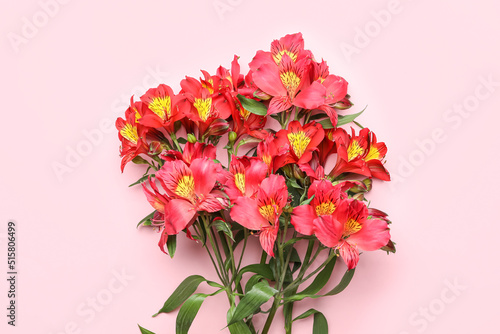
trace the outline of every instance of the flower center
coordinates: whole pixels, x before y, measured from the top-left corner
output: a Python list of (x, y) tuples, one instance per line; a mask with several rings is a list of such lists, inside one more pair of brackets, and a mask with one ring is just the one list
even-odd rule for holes
[(287, 90), (290, 96), (295, 96), (296, 91), (299, 85), (301, 80), (297, 74), (291, 71), (287, 71), (280, 74), (280, 78), (284, 86)]
[(353, 219), (349, 219), (346, 223), (344, 229), (343, 237), (348, 237), (348, 236), (357, 232), (362, 229), (362, 225), (357, 222), (357, 221)]
[(209, 117), (211, 113), (212, 100), (211, 98), (208, 98), (204, 99), (195, 99), (193, 106), (197, 109), (199, 117), (201, 118), (204, 123)]
[(267, 219), (270, 223), (274, 223), (277, 215), (278, 215), (278, 207), (276, 203), (273, 199), (271, 199), (269, 204), (264, 205), (259, 208), (259, 211), (262, 216)]
[(273, 55), (273, 59), (277, 65), (279, 65), (284, 54), (286, 54), (295, 62), (297, 59), (297, 54), (294, 53), (288, 50), (282, 50), (277, 53)]
[(370, 146), (370, 149), (368, 153), (364, 159), (366, 161), (377, 159), (381, 158), (380, 157), (380, 152), (374, 146)]
[(138, 138), (137, 127), (135, 127), (129, 124), (125, 124), (125, 126), (120, 130), (120, 134), (125, 138), (134, 144), (137, 144), (138, 140)]
[(359, 144), (359, 142), (355, 140), (353, 140), (350, 144), (347, 151), (348, 155), (348, 161), (350, 161), (359, 156), (363, 154), (364, 150)]
[(330, 201), (329, 202), (325, 202), (321, 203), (315, 207), (316, 214), (319, 216), (326, 215), (332, 215), (336, 208), (335, 204)]
[(289, 133), (287, 136), (289, 141), (296, 156), (299, 158), (303, 155), (307, 147), (311, 140), (303, 131), (298, 131), (300, 132), (293, 133)]
[(184, 175), (179, 179), (175, 192), (178, 196), (183, 197), (187, 199), (193, 198), (194, 196), (194, 180), (193, 176), (189, 175)]
[(150, 102), (149, 107), (153, 112), (161, 118), (165, 120), (169, 119), (171, 116), (171, 100), (170, 96), (166, 96), (164, 97), (156, 97)]
[(236, 173), (235, 176), (235, 182), (236, 186), (241, 192), (243, 195), (245, 192), (245, 175), (242, 173)]

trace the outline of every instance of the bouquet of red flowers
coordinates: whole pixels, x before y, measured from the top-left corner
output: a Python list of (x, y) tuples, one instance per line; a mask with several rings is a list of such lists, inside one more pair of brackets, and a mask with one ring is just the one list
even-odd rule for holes
[[(335, 295), (343, 291), (352, 279), (361, 251), (383, 250), (395, 253), (394, 243), (390, 240), (389, 221), (385, 213), (368, 205), (365, 196), (372, 188), (372, 178), (389, 181), (390, 175), (383, 165), (387, 149), (368, 128), (364, 128), (355, 120), (363, 111), (351, 115), (343, 112), (352, 106), (345, 79), (330, 73), (325, 61), (317, 62), (310, 50), (304, 49), (303, 35), (296, 33), (271, 42), (271, 51), (258, 51), (249, 65), (248, 74), (242, 75), (236, 55), (229, 70), (220, 66), (213, 76), (204, 70), (199, 80), (189, 77), (181, 81), (178, 95), (166, 84), (148, 90), (137, 102), (132, 99), (123, 119), (115, 121), (121, 143), (122, 171), (129, 161), (147, 167), (144, 175), (135, 184), (141, 184), (146, 198), (154, 209), (138, 225), (153, 227), (159, 231), (159, 248), (173, 258), (176, 248), (176, 236), (182, 232), (205, 249), (215, 268), (220, 282), (207, 281), (203, 276), (195, 275), (186, 278), (168, 299), (157, 314), (170, 312), (180, 307), (177, 317), (176, 334), (186, 333), (205, 299), (222, 292), (226, 293), (229, 304), (227, 327), (232, 334), (267, 333), (278, 309), (282, 308), (285, 320), (285, 333), (291, 333), (293, 321), (314, 316), (314, 333), (328, 333), (327, 321), (321, 312), (312, 309), (298, 316), (292, 317), (294, 303), (304, 299)], [(260, 263), (242, 266), (247, 243), (257, 237), (263, 249)], [(347, 264), (347, 270), (336, 287), (326, 292), (320, 292), (330, 279), (338, 256)], [(256, 329), (252, 320), (259, 313), (268, 314), (263, 329)], [(202, 281), (215, 288), (212, 294), (195, 293)], [(353, 123), (359, 130), (346, 131), (342, 126)], [(299, 253), (295, 247), (304, 242), (305, 252)], [(153, 333), (141, 327), (141, 333)]]

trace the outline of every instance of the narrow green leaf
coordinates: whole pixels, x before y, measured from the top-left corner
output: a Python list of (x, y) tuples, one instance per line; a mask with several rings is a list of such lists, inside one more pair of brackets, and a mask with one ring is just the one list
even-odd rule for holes
[(240, 275), (247, 272), (251, 272), (262, 275), (264, 277), (268, 279), (274, 279), (273, 273), (269, 264), (252, 264), (242, 268), (239, 273)]
[(242, 298), (240, 302), (237, 306), (234, 312), (228, 325), (231, 325), (242, 320), (252, 314), (261, 307), (260, 306), (266, 302), (275, 295), (278, 291), (274, 288), (270, 287), (267, 281), (263, 281), (254, 285), (250, 291)]
[(318, 311), (314, 309), (310, 309), (293, 319), (293, 321), (304, 319), (318, 312)]
[(177, 245), (176, 241), (177, 235), (170, 235), (169, 237), (168, 235), (166, 246), (167, 244), (167, 250), (170, 257), (173, 258), (176, 250), (176, 245)]
[(144, 226), (148, 226), (145, 224), (152, 219), (156, 211), (156, 210), (154, 211), (145, 217), (137, 224), (137, 228), (142, 224), (144, 224)]
[(230, 238), (233, 242), (235, 241), (234, 238), (231, 228), (228, 223), (220, 219), (216, 219), (213, 224), (218, 232), (222, 232)]
[(160, 313), (167, 313), (171, 312), (177, 308), (191, 296), (196, 290), (200, 284), (206, 280), (205, 278), (199, 275), (193, 275), (186, 278), (177, 288), (167, 300), (164, 305), (153, 317), (157, 316)]
[[(228, 326), (228, 328), (231, 334), (252, 334), (252, 332), (249, 328), (245, 323), (244, 321), (240, 321)], [(235, 310), (235, 306), (233, 305), (228, 311), (227, 316), (227, 320), (229, 323), (229, 319), (233, 316)]]
[(192, 323), (205, 299), (210, 295), (207, 294), (197, 293), (188, 298), (184, 303), (180, 309), (176, 319), (176, 334), (187, 334)]
[(310, 204), (310, 202), (314, 199), (315, 195), (314, 193), (310, 198), (307, 199), (300, 203), (300, 205), (306, 205)]
[(141, 183), (147, 180), (149, 176), (154, 176), (154, 174), (148, 174), (144, 175), (135, 182), (129, 185), (128, 187), (132, 187), (133, 186)]
[(253, 287), (256, 284), (264, 278), (262, 275), (256, 274), (249, 278), (245, 286), (245, 293), (248, 293)]
[(182, 144), (186, 144), (187, 143), (187, 139), (183, 138), (184, 137), (180, 137), (178, 138), (177, 139), (178, 143)]
[(338, 121), (337, 126), (339, 126), (347, 124), (351, 122), (352, 122), (366, 110), (366, 106), (364, 109), (357, 113), (348, 115), (339, 115), (338, 117)]
[(317, 293), (326, 285), (330, 278), (334, 268), (336, 261), (337, 257), (335, 255), (329, 262), (316, 276), (312, 283), (305, 289), (298, 294), (300, 295), (304, 294), (305, 295), (313, 295)]
[(267, 115), (267, 110), (266, 106), (262, 103), (252, 99), (249, 99), (238, 93), (237, 97), (238, 99), (241, 103), (244, 109), (245, 109), (254, 114), (258, 115), (263, 116)]
[(318, 312), (314, 314), (313, 330), (313, 334), (328, 334), (328, 325), (327, 320), (324, 315), (320, 312)]
[(139, 325), (138, 326), (141, 332), (141, 334), (155, 334), (155, 333), (144, 328)]
[(136, 164), (145, 164), (149, 165), (149, 162), (140, 156), (136, 156), (136, 157), (132, 159), (132, 162)]
[(323, 296), (330, 296), (335, 295), (343, 291), (349, 284), (352, 279), (353, 275), (354, 275), (355, 269), (351, 269), (346, 271), (338, 285)]
[(326, 319), (322, 313), (314, 309), (310, 309), (293, 319), (293, 321), (304, 319), (312, 315), (314, 315), (313, 322), (313, 334), (328, 334), (328, 324)]

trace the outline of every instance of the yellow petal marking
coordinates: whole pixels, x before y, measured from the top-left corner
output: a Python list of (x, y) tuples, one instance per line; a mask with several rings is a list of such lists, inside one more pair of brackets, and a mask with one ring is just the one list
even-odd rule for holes
[(380, 152), (374, 146), (370, 146), (370, 149), (368, 153), (364, 159), (366, 161), (377, 159), (381, 158), (380, 157)]
[(296, 156), (299, 158), (303, 155), (307, 147), (311, 140), (303, 131), (298, 131), (300, 132), (293, 133), (289, 133), (287, 136), (289, 141)]
[(326, 215), (332, 215), (336, 208), (335, 204), (330, 201), (328, 202), (324, 202), (320, 204), (315, 207), (316, 214), (319, 216)]
[(286, 54), (295, 62), (297, 59), (297, 54), (290, 52), (292, 51), (286, 50), (282, 50), (275, 54), (273, 55), (273, 59), (277, 65), (279, 65), (284, 54)]
[(242, 173), (236, 173), (235, 176), (235, 182), (236, 186), (241, 192), (243, 195), (245, 192), (245, 175)]
[(193, 106), (197, 109), (199, 117), (201, 118), (204, 123), (209, 117), (211, 113), (212, 100), (211, 98), (208, 98), (204, 99), (195, 99)]
[(300, 83), (300, 79), (297, 74), (291, 71), (287, 71), (287, 72), (280, 73), (280, 78), (284, 86), (287, 90), (290, 96), (294, 96), (298, 87)]
[(187, 199), (190, 199), (194, 197), (194, 180), (193, 176), (189, 175), (185, 175), (179, 179), (175, 192), (177, 195)]
[(120, 134), (126, 139), (134, 144), (137, 144), (138, 140), (138, 138), (137, 127), (131, 125), (127, 123), (120, 131)]
[(353, 219), (349, 219), (345, 224), (343, 236), (346, 237), (359, 231), (362, 227), (362, 225), (357, 222), (357, 221)]
[(153, 98), (149, 105), (149, 108), (157, 115), (164, 120), (170, 119), (171, 115), (171, 100), (170, 96), (166, 96), (164, 97), (157, 97)]
[(352, 140), (347, 150), (348, 156), (348, 161), (350, 161), (364, 153), (364, 149), (360, 146), (358, 141), (356, 140)]

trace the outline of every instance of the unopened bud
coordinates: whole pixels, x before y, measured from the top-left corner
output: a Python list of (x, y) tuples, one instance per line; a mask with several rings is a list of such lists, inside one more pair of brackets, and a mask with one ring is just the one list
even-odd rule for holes
[(236, 141), (237, 137), (237, 133), (233, 131), (231, 131), (230, 133), (229, 131), (228, 139), (230, 143), (234, 143)]
[(211, 124), (207, 132), (208, 135), (219, 136), (220, 136), (224, 134), (229, 131), (229, 124), (226, 120), (220, 119), (215, 119)]
[(193, 144), (197, 142), (197, 140), (195, 136), (193, 136), (195, 135), (190, 133), (187, 135), (187, 139), (189, 143)]
[(293, 165), (293, 174), (296, 179), (302, 180), (306, 177), (306, 173), (305, 173), (301, 170), (300, 169), (297, 165)]
[(163, 146), (160, 142), (156, 141), (152, 141), (149, 146), (149, 150), (148, 154), (151, 155), (157, 155), (159, 154), (163, 151), (164, 147)]

